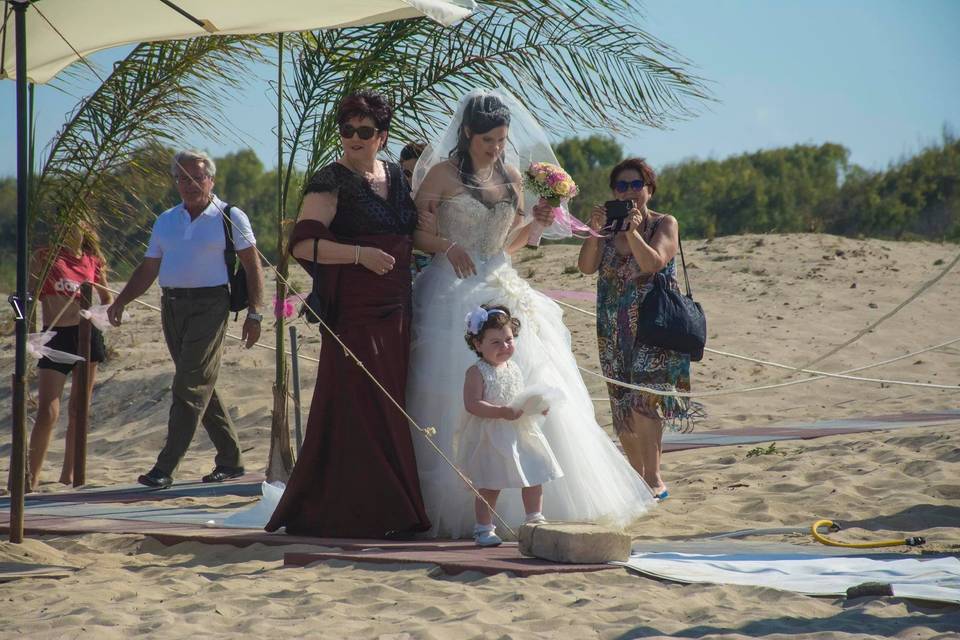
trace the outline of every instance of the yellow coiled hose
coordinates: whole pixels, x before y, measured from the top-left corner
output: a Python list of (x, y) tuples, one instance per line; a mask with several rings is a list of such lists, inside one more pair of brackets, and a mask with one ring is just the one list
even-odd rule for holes
[(850, 548), (876, 548), (898, 546), (920, 546), (926, 543), (924, 538), (919, 536), (909, 537), (904, 539), (884, 540), (869, 542), (850, 543), (833, 541), (828, 538), (819, 532), (819, 527), (825, 527), (831, 532), (836, 532), (841, 529), (840, 525), (828, 519), (822, 519), (815, 522), (811, 527), (811, 535), (820, 543), (831, 546)]

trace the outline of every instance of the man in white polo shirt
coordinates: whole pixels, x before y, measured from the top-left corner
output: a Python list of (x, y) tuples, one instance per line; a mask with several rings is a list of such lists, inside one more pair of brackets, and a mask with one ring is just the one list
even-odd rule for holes
[(172, 477), (191, 443), (198, 423), (202, 423), (217, 450), (214, 470), (201, 479), (205, 482), (220, 482), (243, 475), (244, 471), (240, 448), (234, 426), (214, 387), (219, 373), (223, 338), (226, 332), (229, 309), (228, 275), (225, 258), (226, 241), (223, 215), (229, 212), (235, 251), (246, 272), (250, 306), (241, 333), (247, 349), (259, 340), (262, 317), (258, 310), (262, 304), (263, 276), (252, 230), (247, 216), (237, 207), (229, 207), (213, 194), (216, 165), (206, 153), (195, 151), (182, 151), (175, 155), (170, 168), (183, 202), (159, 215), (154, 225), (145, 256), (107, 312), (113, 326), (120, 326), (124, 307), (146, 291), (159, 276), (164, 335), (175, 366), (167, 440), (152, 470), (137, 479), (148, 487), (165, 488), (172, 484)]

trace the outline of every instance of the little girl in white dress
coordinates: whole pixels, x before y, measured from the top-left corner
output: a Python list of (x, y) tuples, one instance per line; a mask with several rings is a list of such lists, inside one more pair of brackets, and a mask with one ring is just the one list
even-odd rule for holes
[(467, 314), (466, 343), (480, 358), (466, 372), (463, 391), (466, 414), (455, 436), (454, 446), (459, 465), (485, 500), (476, 497), (474, 539), (479, 546), (496, 546), (502, 542), (495, 532), (491, 507), (495, 508), (500, 491), (507, 488), (520, 488), (527, 523), (546, 522), (542, 513), (543, 483), (562, 477), (563, 473), (551, 448), (539, 425), (553, 400), (551, 391), (543, 388), (525, 389), (522, 370), (510, 360), (514, 352), (514, 340), (520, 329), (519, 320), (512, 317), (507, 307), (482, 305)]

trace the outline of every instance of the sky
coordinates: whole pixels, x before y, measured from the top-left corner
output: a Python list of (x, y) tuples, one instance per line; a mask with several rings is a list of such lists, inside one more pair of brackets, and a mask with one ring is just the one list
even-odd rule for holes
[[(641, 155), (658, 168), (693, 157), (719, 159), (742, 153), (795, 144), (839, 143), (850, 149), (852, 162), (878, 171), (940, 140), (944, 127), (960, 133), (960, 0), (723, 0), (647, 0), (637, 24), (669, 44), (692, 63), (694, 73), (706, 79), (715, 102), (695, 105), (700, 114), (688, 120), (673, 122), (668, 130), (645, 129), (634, 135), (616, 137), (629, 155)], [(275, 165), (276, 145), (272, 128), (276, 118), (273, 97), (266, 82), (275, 72), (266, 66), (252, 70), (253, 81), (235, 96), (225, 115), (239, 133), (217, 141), (201, 139), (188, 141), (216, 155), (251, 146), (269, 168)], [(79, 97), (48, 85), (36, 88), (38, 135), (44, 146), (62, 124)], [(15, 175), (15, 83), (0, 81), (0, 176)], [(95, 60), (105, 68), (129, 51), (128, 47), (97, 53)]]

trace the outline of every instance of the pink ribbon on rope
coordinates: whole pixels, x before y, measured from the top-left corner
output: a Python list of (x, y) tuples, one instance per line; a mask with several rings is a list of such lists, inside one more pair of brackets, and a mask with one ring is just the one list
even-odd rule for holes
[(278, 318), (290, 318), (294, 316), (296, 309), (295, 305), (303, 300), (302, 296), (296, 295), (292, 295), (282, 300), (278, 299), (275, 295), (273, 300), (274, 304), (274, 315)]

